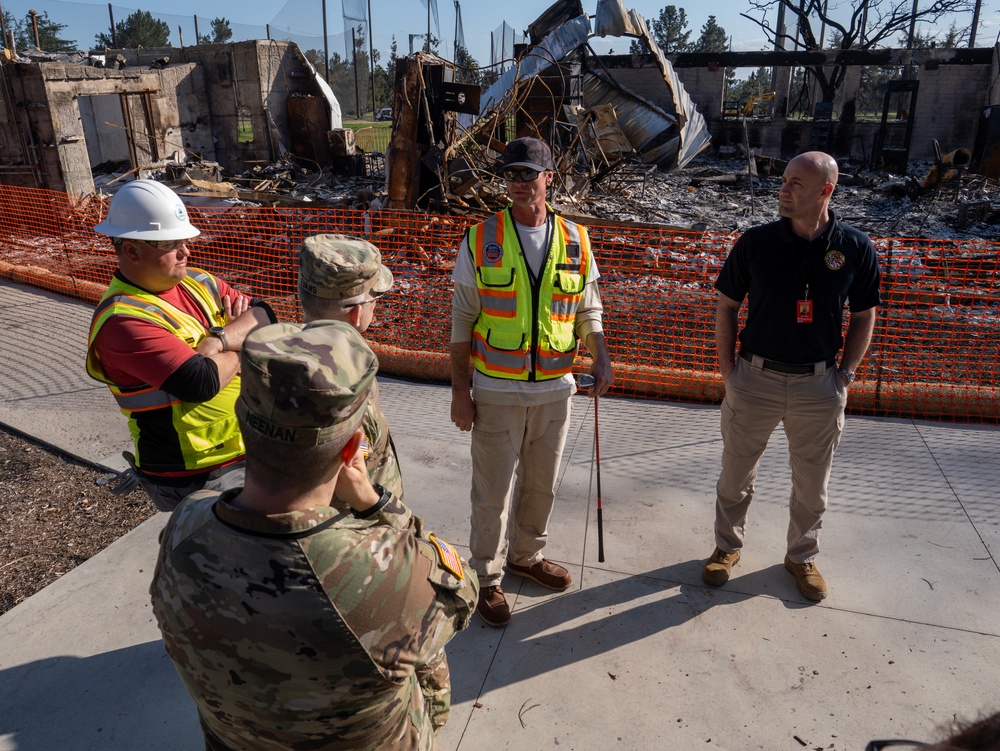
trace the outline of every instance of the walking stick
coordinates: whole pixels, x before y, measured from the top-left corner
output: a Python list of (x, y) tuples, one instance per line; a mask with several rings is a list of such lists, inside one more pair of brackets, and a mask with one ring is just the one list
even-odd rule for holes
[[(595, 425), (594, 436), (596, 463), (597, 501), (598, 554), (598, 562), (605, 562), (602, 509), (602, 498), (600, 464), (599, 431), (598, 404), (598, 396), (593, 396)], [(580, 387), (589, 389), (595, 383), (592, 375), (584, 373), (579, 376), (578, 383)]]

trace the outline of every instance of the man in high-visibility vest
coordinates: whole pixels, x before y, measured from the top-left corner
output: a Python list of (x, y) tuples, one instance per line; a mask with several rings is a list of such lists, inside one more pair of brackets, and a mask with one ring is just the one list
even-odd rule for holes
[[(454, 272), (451, 349), (452, 392), (451, 419), (460, 430), (472, 432), (472, 464), (470, 564), (478, 573), (481, 586), (476, 612), (490, 626), (503, 627), (510, 619), (510, 610), (500, 583), (505, 570), (559, 592), (569, 587), (572, 579), (567, 569), (543, 557), (548, 521), (553, 507), (556, 481), (570, 416), (570, 396), (576, 391), (571, 369), (581, 340), (593, 357), (591, 397), (605, 394), (615, 380), (602, 328), (602, 307), (597, 284), (598, 274), (586, 229), (558, 216), (546, 202), (547, 189), (553, 179), (554, 164), (549, 146), (536, 138), (519, 138), (506, 145), (502, 169), (511, 203), (506, 210), (471, 228), (460, 246)], [(470, 359), (475, 369), (470, 380)]]
[(255, 329), (276, 320), (265, 302), (240, 293), (209, 273), (187, 265), (191, 252), (187, 242), (199, 235), (177, 194), (153, 180), (134, 180), (121, 188), (112, 200), (106, 219), (93, 229), (112, 238), (119, 266), (93, 317), (88, 345), (87, 370), (92, 377), (108, 385), (127, 421), (136, 447), (133, 455), (125, 453), (138, 480), (159, 510), (171, 511), (189, 494), (202, 488), (222, 490), (243, 484), (244, 448), (233, 406), (239, 391), (239, 354), (245, 336)]

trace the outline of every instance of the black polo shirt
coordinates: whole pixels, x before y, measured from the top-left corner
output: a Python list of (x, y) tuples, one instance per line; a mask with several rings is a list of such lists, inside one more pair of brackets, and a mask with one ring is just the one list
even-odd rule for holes
[[(778, 362), (799, 364), (833, 360), (842, 346), (843, 307), (848, 300), (851, 312), (868, 310), (880, 304), (880, 273), (874, 246), (866, 234), (842, 222), (830, 210), (831, 224), (826, 233), (811, 241), (795, 235), (787, 218), (752, 228), (739, 237), (714, 284), (718, 291), (737, 302), (747, 298), (747, 323), (738, 336), (741, 349)], [(812, 300), (812, 323), (797, 323), (798, 300)]]

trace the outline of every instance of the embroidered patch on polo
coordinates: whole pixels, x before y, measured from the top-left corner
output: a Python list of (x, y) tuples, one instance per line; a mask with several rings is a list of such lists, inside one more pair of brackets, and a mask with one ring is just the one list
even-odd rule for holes
[(831, 250), (824, 256), (824, 261), (827, 268), (835, 271), (841, 269), (844, 265), (846, 260), (844, 255), (839, 251), (835, 250)]
[(460, 579), (464, 579), (464, 573), (458, 553), (450, 544), (438, 538), (433, 534), (429, 536), (429, 540), (434, 546), (438, 553), (441, 566)]
[(490, 242), (485, 245), (483, 251), (483, 256), (485, 260), (491, 263), (497, 263), (503, 256), (503, 247), (499, 244), (495, 242)]

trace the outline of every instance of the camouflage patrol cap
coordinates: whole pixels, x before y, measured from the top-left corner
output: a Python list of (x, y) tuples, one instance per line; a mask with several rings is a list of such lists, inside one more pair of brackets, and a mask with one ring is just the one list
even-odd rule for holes
[(310, 446), (345, 438), (360, 426), (378, 366), (375, 355), (355, 329), (345, 322), (324, 320), (306, 324), (275, 324), (258, 329), (248, 336), (243, 344), (241, 393), (236, 408), (243, 430), (253, 430), (274, 441), (301, 446)]
[(317, 297), (336, 300), (342, 303), (362, 302), (376, 298), (389, 290), (393, 282), (392, 272), (381, 263), (381, 253), (376, 246), (360, 238), (337, 234), (322, 234), (305, 238), (300, 252), (299, 271), (299, 286)]

